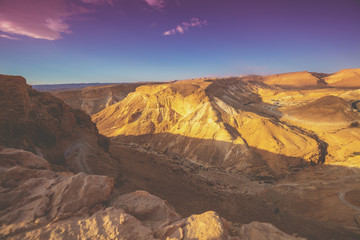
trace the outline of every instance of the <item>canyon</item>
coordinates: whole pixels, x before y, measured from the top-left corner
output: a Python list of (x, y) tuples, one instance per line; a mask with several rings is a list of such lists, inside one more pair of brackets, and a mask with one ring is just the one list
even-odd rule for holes
[(63, 91), (39, 92), (31, 88), (22, 77), (1, 75), (0, 159), (1, 163), (0, 221), (2, 238), (15, 239), (79, 238), (118, 239), (358, 239), (360, 235), (360, 152), (360, 114), (356, 104), (360, 99), (360, 69), (345, 69), (333, 74), (302, 72), (269, 75), (222, 78), (202, 78), (167, 82), (110, 84)]

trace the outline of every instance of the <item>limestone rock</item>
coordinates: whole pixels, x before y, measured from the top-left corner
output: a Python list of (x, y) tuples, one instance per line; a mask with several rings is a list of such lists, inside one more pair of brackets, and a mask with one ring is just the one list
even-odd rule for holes
[(271, 224), (267, 223), (252, 222), (252, 223), (244, 225), (240, 228), (239, 233), (239, 238), (242, 240), (305, 240), (304, 238), (296, 237), (287, 234), (281, 231), (275, 227)]
[(187, 218), (184, 232), (184, 239), (188, 240), (193, 239), (205, 240), (220, 239), (225, 239), (228, 235), (221, 219), (218, 214), (212, 211), (197, 215), (193, 215)]
[(131, 215), (125, 213), (121, 209), (111, 208), (106, 208), (108, 209), (99, 211), (90, 217), (79, 219), (72, 219), (48, 225), (42, 228), (31, 231), (9, 238), (10, 239), (38, 239), (42, 240), (51, 239), (97, 239), (101, 240), (114, 239), (125, 239), (123, 240), (141, 239), (146, 240), (153, 239), (152, 233), (150, 229), (142, 225), (141, 222)]
[(78, 214), (88, 216), (91, 212), (91, 208), (108, 199), (113, 189), (113, 182), (112, 178), (105, 176), (88, 175), (81, 173), (74, 175), (71, 173), (58, 173), (51, 170), (47, 161), (31, 153), (22, 150), (1, 148), (0, 155), (1, 172), (0, 203), (0, 238), (12, 235), (38, 227), (58, 219), (71, 217)]
[[(114, 185), (112, 178), (106, 176), (90, 175), (83, 173), (76, 174), (63, 172), (55, 172), (51, 170), (46, 161), (31, 153), (15, 149), (8, 149), (1, 147), (0, 152), (1, 179), (0, 196), (0, 239), (7, 239), (130, 239), (137, 239), (141, 240), (158, 239), (237, 239), (238, 233), (230, 237), (230, 232), (234, 233), (232, 224), (211, 211), (201, 214), (183, 218), (165, 201), (145, 191), (139, 191), (114, 197), (111, 196)], [(240, 238), (257, 240), (264, 236), (273, 237), (264, 239), (294, 239), (269, 224), (252, 223), (241, 227), (240, 232)], [(12, 178), (18, 179), (12, 182)]]
[(53, 186), (51, 190), (53, 194), (51, 204), (50, 217), (55, 220), (71, 216), (75, 213), (83, 208), (89, 208), (93, 206), (98, 203), (102, 202), (108, 199), (113, 190), (114, 184), (113, 179), (107, 176), (103, 176), (87, 175), (83, 173), (79, 173), (75, 175), (64, 180)]
[(111, 206), (122, 209), (127, 213), (133, 216), (142, 221), (144, 225), (152, 229), (156, 237), (161, 237), (169, 233), (169, 228), (163, 229), (168, 224), (181, 219), (179, 214), (165, 201), (159, 198), (144, 191), (138, 191), (131, 193), (122, 195), (118, 197), (112, 201)]
[(48, 161), (30, 152), (18, 149), (7, 148), (0, 146), (0, 165), (3, 167), (9, 168), (15, 166), (20, 166), (33, 169), (52, 169), (52, 168)]

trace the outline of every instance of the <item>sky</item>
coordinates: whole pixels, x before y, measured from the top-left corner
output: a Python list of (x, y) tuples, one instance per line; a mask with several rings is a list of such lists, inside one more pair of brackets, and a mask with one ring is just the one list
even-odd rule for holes
[(113, 82), (165, 81), (203, 77), (237, 76), (245, 74), (258, 74), (262, 75), (298, 71), (307, 71), (331, 73), (347, 68), (360, 68), (360, 0), (118, 0), (0, 0), (0, 74), (21, 75), (31, 84)]

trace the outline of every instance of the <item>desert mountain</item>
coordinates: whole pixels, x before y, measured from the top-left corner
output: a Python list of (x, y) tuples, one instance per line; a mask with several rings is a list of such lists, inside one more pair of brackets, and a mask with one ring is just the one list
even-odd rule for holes
[(226, 169), (235, 169), (261, 177), (277, 177), (290, 172), (292, 168), (302, 167), (308, 162), (319, 162), (321, 158), (321, 143), (312, 135), (277, 120), (275, 115), (262, 100), (256, 89), (268, 86), (260, 83), (245, 81), (241, 79), (219, 79), (217, 80), (189, 80), (156, 85), (141, 86), (127, 96), (123, 101), (106, 108), (97, 114), (93, 115), (93, 119), (101, 133), (109, 137), (116, 137), (121, 141), (129, 141), (149, 145), (153, 148), (163, 152), (169, 151), (186, 157), (196, 163), (206, 166), (214, 166)]
[(339, 87), (355, 87), (359, 88), (360, 86), (360, 68), (356, 68), (358, 69), (346, 69), (340, 70), (340, 71), (325, 78), (323, 79), (330, 85), (328, 86)]
[[(358, 112), (352, 107), (360, 98), (359, 89), (351, 89), (327, 87), (326, 78), (337, 75), (302, 72), (259, 77), (253, 76), (239, 78), (186, 80), (169, 83), (141, 86), (118, 103), (106, 108), (92, 117), (100, 132), (109, 137), (114, 137), (121, 142), (131, 142), (152, 148), (162, 152), (170, 152), (181, 155), (200, 165), (220, 167), (224, 169), (235, 169), (259, 177), (279, 177), (309, 163), (323, 163), (327, 158), (333, 162), (354, 162), (356, 158), (354, 147), (359, 141), (357, 124), (360, 120)], [(346, 149), (346, 153), (338, 154), (335, 150), (339, 144)], [(308, 88), (311, 84), (317, 88)]]
[(305, 71), (279, 74), (272, 75), (260, 77), (258, 79), (263, 82), (269, 85), (279, 86), (284, 87), (291, 88), (323, 88), (327, 86), (330, 87), (347, 88), (349, 87), (356, 88), (360, 87), (360, 69), (343, 69), (338, 72), (333, 74), (329, 74), (310, 72)]
[(183, 218), (165, 201), (144, 191), (138, 191), (122, 195), (113, 194), (114, 190), (114, 182), (112, 178), (107, 176), (89, 175), (82, 173), (75, 174), (68, 172), (54, 172), (50, 164), (46, 160), (27, 151), (0, 147), (1, 182), (0, 201), (0, 238), (6, 239), (134, 239), (226, 239), (266, 240), (271, 239), (304, 239), (288, 235), (267, 223), (254, 222), (242, 225), (235, 225), (220, 217), (217, 213), (210, 211), (200, 214), (196, 214)]
[(270, 85), (276, 85), (286, 87), (312, 87), (316, 86), (321, 85), (319, 78), (310, 73), (306, 71), (305, 71), (300, 72), (286, 73), (266, 76), (262, 77), (262, 81), (267, 84)]
[[(328, 90), (328, 95), (315, 100), (311, 100), (292, 106), (280, 108), (283, 113), (282, 120), (310, 132), (315, 132), (319, 138), (327, 144), (327, 153), (325, 161), (327, 163), (343, 165), (344, 166), (359, 167), (359, 163), (360, 157), (357, 153), (357, 149), (360, 143), (360, 130), (359, 126), (360, 120), (360, 115), (358, 111), (352, 107), (360, 98), (360, 91), (358, 89), (346, 91)], [(298, 96), (300, 102), (304, 101), (301, 96)], [(318, 96), (322, 96), (325, 92), (320, 92)], [(301, 94), (306, 96), (306, 91)]]
[(24, 78), (17, 76), (0, 75), (0, 89), (1, 93), (0, 98), (0, 145), (8, 147), (16, 147), (31, 151), (48, 159), (50, 163), (61, 169), (69, 169), (75, 172), (83, 172), (95, 174), (107, 174), (117, 178), (119, 172), (118, 165), (116, 161), (112, 159), (107, 152), (108, 144), (108, 140), (99, 134), (95, 126), (91, 121), (90, 117), (80, 110), (74, 110), (67, 105), (61, 100), (54, 97), (48, 93), (43, 93), (32, 89), (26, 82)]
[(310, 121), (319, 123), (326, 122), (331, 124), (342, 123), (349, 125), (353, 122), (360, 121), (359, 113), (353, 112), (350, 104), (346, 101), (340, 97), (329, 95), (331, 96), (322, 97), (312, 102), (307, 103), (303, 105), (297, 106), (288, 107), (284, 112), (300, 120)]
[[(143, 82), (141, 83), (131, 83), (109, 84), (99, 86), (79, 87), (75, 86), (66, 90), (51, 90), (50, 93), (59, 98), (64, 100), (65, 103), (74, 108), (84, 110), (87, 114), (92, 115), (97, 113), (106, 107), (118, 102), (125, 98), (130, 92), (134, 92), (137, 87), (144, 85), (162, 84), (160, 83), (149, 83)], [(298, 89), (305, 88), (309, 89), (332, 87), (359, 87), (360, 77), (359, 69), (345, 69), (333, 74), (329, 74), (310, 72), (305, 71), (270, 75), (266, 76), (259, 76), (255, 75), (246, 77), (244, 81), (255, 81), (264, 83), (270, 86), (276, 86), (289, 89), (290, 88)], [(37, 88), (42, 89), (52, 89), (51, 85), (47, 86), (38, 85)]]

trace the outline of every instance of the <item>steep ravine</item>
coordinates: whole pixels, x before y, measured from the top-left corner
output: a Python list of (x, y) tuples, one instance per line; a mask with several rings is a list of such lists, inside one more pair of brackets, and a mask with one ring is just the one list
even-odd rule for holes
[(291, 129), (295, 129), (303, 134), (308, 136), (312, 138), (317, 142), (319, 150), (319, 154), (318, 158), (316, 162), (312, 161), (311, 160), (311, 165), (322, 164), (324, 164), (326, 159), (326, 157), (328, 154), (327, 147), (328, 149), (328, 144), (324, 141), (319, 138), (315, 133), (297, 126), (292, 125), (288, 123), (281, 121), (279, 121), (286, 125), (290, 127)]

